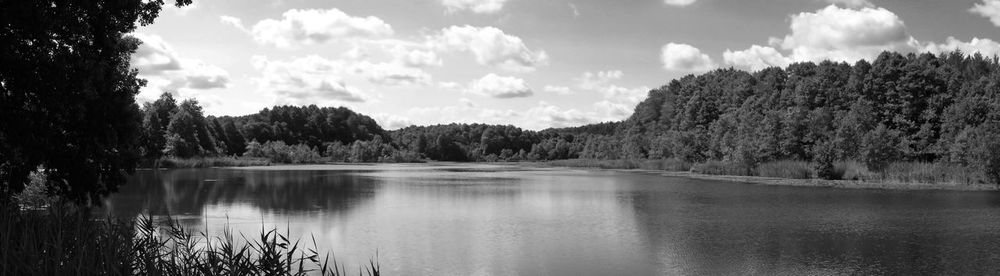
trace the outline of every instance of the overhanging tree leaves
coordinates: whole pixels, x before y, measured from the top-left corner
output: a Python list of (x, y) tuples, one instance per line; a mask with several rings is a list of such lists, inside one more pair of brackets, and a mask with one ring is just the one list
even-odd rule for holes
[[(41, 167), (49, 172), (50, 190), (78, 203), (93, 203), (125, 182), (126, 174), (134, 171), (138, 155), (137, 145), (141, 120), (135, 96), (145, 83), (130, 66), (130, 56), (141, 42), (128, 36), (139, 25), (151, 24), (165, 3), (161, 0), (62, 1), (46, 0), (0, 0), (0, 182), (0, 196), (6, 197), (22, 190), (29, 173)], [(189, 5), (191, 0), (176, 0), (175, 6)]]

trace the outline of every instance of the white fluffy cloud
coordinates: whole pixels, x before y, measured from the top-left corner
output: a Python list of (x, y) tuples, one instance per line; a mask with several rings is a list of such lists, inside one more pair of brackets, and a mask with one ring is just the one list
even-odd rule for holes
[(742, 69), (754, 71), (758, 71), (770, 67), (785, 67), (792, 61), (783, 55), (774, 48), (770, 47), (756, 45), (752, 45), (749, 49), (737, 51), (726, 50), (723, 55), (725, 64)]
[(181, 58), (173, 48), (159, 36), (150, 34), (134, 33), (133, 36), (143, 42), (132, 56), (131, 61), (132, 67), (138, 70), (140, 78), (148, 79), (147, 87), (143, 89), (141, 98), (151, 98), (162, 92), (169, 92), (190, 94), (194, 90), (201, 90), (227, 87), (230, 81), (228, 73), (224, 70), (216, 66), (208, 64), (196, 59)]
[(692, 4), (698, 0), (664, 0), (664, 3), (668, 5), (679, 6), (686, 6)]
[(381, 126), (387, 130), (395, 130), (407, 127), (408, 126), (414, 125), (413, 121), (406, 117), (383, 113), (366, 113), (370, 116)]
[(970, 12), (977, 14), (990, 19), (995, 26), (1000, 27), (1000, 0), (983, 0), (982, 3), (978, 3), (973, 6), (970, 10)]
[(339, 75), (345, 66), (342, 62), (328, 60), (318, 56), (312, 55), (306, 57), (283, 61), (274, 61), (262, 56), (254, 56), (253, 61), (254, 67), (261, 71), (261, 77), (255, 80), (260, 90), (271, 93), (275, 93), (277, 97), (276, 102), (286, 104), (310, 104), (317, 103), (321, 104), (335, 102), (365, 102), (368, 98), (360, 89), (347, 85)]
[(469, 88), (470, 92), (486, 96), (497, 98), (509, 98), (528, 97), (533, 95), (533, 91), (528, 87), (527, 82), (522, 79), (514, 77), (499, 76), (491, 73), (470, 83)]
[(846, 6), (855, 8), (862, 7), (873, 7), (874, 5), (870, 2), (867, 0), (824, 0), (828, 3), (833, 4), (841, 4)]
[(542, 101), (537, 106), (530, 109), (524, 114), (524, 118), (532, 118), (524, 125), (530, 129), (542, 129), (550, 127), (565, 127), (576, 126), (598, 122), (594, 114), (590, 114), (574, 109), (562, 109), (558, 107)]
[(441, 4), (445, 7), (448, 12), (454, 12), (464, 10), (468, 10), (477, 13), (485, 14), (486, 13), (495, 13), (501, 11), (506, 1), (508, 0), (440, 0)]
[(687, 44), (668, 43), (661, 48), (661, 60), (666, 70), (682, 72), (704, 72), (714, 69), (716, 65), (707, 54), (703, 54), (699, 49)]
[(856, 9), (842, 8), (831, 5), (815, 12), (804, 12), (791, 17), (791, 33), (781, 39), (773, 39), (774, 44), (779, 44), (783, 49), (791, 51), (790, 58), (797, 61), (818, 61), (827, 60), (851, 62), (856, 60), (873, 58), (883, 51), (912, 52), (918, 49), (918, 44), (914, 38), (908, 34), (904, 23), (897, 15), (883, 8), (867, 8)]
[(597, 89), (610, 83), (614, 81), (619, 80), (624, 76), (623, 72), (619, 70), (610, 70), (606, 71), (600, 71), (596, 73), (589, 72), (585, 72), (581, 77), (577, 79), (579, 88), (588, 90)]
[(624, 120), (633, 113), (635, 105), (645, 99), (650, 88), (643, 86), (644, 87), (626, 88), (613, 83), (624, 78), (624, 73), (619, 70), (607, 70), (594, 73), (590, 72), (583, 73), (581, 77), (577, 79), (578, 85), (580, 89), (596, 92), (601, 94), (604, 99), (592, 105), (596, 112), (588, 112), (589, 117), (594, 121), (609, 121)]
[(296, 9), (289, 10), (282, 14), (282, 19), (265, 19), (246, 29), (238, 18), (227, 16), (219, 17), (223, 23), (235, 26), (250, 33), (257, 42), (284, 48), (306, 45), (323, 44), (341, 39), (362, 38), (374, 38), (391, 36), (393, 32), (392, 27), (379, 18), (373, 16), (363, 17), (357, 17), (349, 15), (337, 9), (333, 8), (327, 10), (311, 9), (300, 10)]
[(465, 25), (467, 26), (453, 26), (443, 29), (440, 34), (430, 38), (429, 45), (441, 51), (468, 51), (472, 53), (479, 64), (493, 66), (510, 71), (521, 72), (532, 72), (536, 67), (548, 64), (548, 55), (543, 51), (533, 51), (527, 47), (521, 38), (506, 34), (501, 30), (493, 27), (476, 27)]
[(974, 38), (968, 42), (964, 42), (953, 37), (949, 37), (945, 43), (928, 43), (925, 47), (925, 51), (935, 53), (952, 52), (958, 50), (962, 51), (965, 54), (979, 53), (985, 56), (990, 57), (997, 55), (1000, 55), (1000, 43), (997, 42), (990, 39), (982, 38), (984, 39)]
[(430, 50), (408, 47), (401, 45), (395, 45), (388, 49), (395, 62), (406, 66), (413, 67), (440, 66), (444, 64), (436, 52)]

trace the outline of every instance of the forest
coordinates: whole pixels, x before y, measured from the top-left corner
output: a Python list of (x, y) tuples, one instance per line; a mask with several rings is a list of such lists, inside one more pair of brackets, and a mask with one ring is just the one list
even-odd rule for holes
[(673, 160), (690, 164), (721, 164), (726, 174), (757, 175), (762, 164), (793, 161), (806, 164), (817, 178), (835, 179), (843, 177), (843, 172), (835, 172), (838, 163), (852, 162), (876, 173), (888, 170), (896, 163), (940, 164), (953, 167), (972, 168), (996, 183), (1000, 161), (1000, 64), (997, 59), (957, 52), (939, 55), (885, 52), (872, 62), (861, 60), (853, 64), (830, 62), (800, 62), (784, 68), (772, 67), (753, 73), (730, 68), (682, 77), (654, 90), (635, 109), (634, 115), (623, 121), (537, 131), (524, 130), (514, 126), (467, 124), (413, 126), (386, 132), (373, 119), (344, 108), (276, 106), (251, 115), (236, 117), (205, 117), (196, 101), (186, 100), (178, 104), (169, 93), (143, 107), (142, 151), (146, 158), (209, 156), (242, 156), (267, 158), (280, 163), (337, 162), (407, 162), (421, 160), (458, 161), (536, 161), (570, 159), (607, 160)]

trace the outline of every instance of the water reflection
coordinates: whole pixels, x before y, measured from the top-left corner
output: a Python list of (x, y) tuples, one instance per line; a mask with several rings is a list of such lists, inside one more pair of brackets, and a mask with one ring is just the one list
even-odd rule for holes
[(1000, 238), (1000, 198), (992, 193), (870, 191), (758, 186), (661, 177), (653, 175), (571, 170), (546, 170), (474, 165), (470, 166), (382, 166), (270, 168), (266, 170), (211, 169), (143, 171), (109, 201), (107, 212), (126, 217), (143, 213), (178, 216), (186, 226), (221, 230), (224, 223), (232, 224), (237, 231), (252, 232), (264, 227), (289, 227), (295, 236), (314, 237), (323, 248), (336, 250), (338, 258), (352, 265), (365, 262), (378, 251), (387, 275), (692, 275), (747, 274), (779, 275), (876, 274), (1000, 274)]

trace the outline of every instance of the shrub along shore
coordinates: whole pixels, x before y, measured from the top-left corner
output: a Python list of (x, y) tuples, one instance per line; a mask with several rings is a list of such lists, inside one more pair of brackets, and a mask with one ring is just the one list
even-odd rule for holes
[(710, 162), (694, 164), (674, 159), (651, 160), (645, 159), (618, 160), (570, 159), (541, 162), (516, 163), (528, 166), (569, 167), (626, 170), (637, 170), (656, 173), (666, 176), (739, 182), (767, 185), (828, 187), (841, 188), (866, 189), (990, 191), (1000, 190), (998, 186), (990, 183), (989, 178), (980, 171), (973, 167), (952, 164), (907, 162), (891, 163), (883, 172), (873, 172), (857, 161), (835, 162), (831, 179), (823, 179), (818, 176), (815, 163), (800, 161), (779, 161), (762, 163), (753, 168), (730, 162)]

